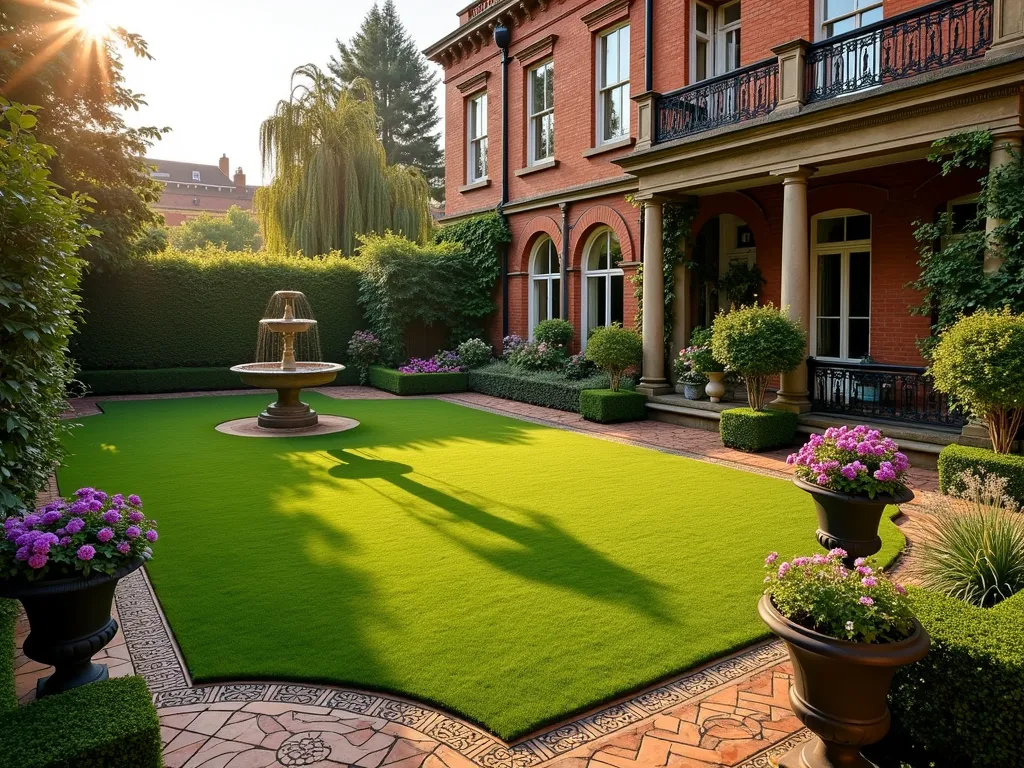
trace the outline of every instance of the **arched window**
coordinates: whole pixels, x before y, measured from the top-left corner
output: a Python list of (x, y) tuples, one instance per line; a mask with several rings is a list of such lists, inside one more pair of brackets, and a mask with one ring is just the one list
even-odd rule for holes
[(622, 259), (621, 249), (617, 238), (610, 228), (603, 228), (592, 236), (585, 251), (582, 305), (582, 338), (584, 348), (589, 334), (596, 328), (624, 321), (624, 279), (623, 272), (619, 265)]
[(554, 244), (550, 237), (542, 236), (534, 247), (530, 263), (530, 315), (529, 334), (531, 338), (537, 324), (545, 320), (560, 317), (560, 260)]
[(812, 307), (811, 348), (815, 357), (857, 362), (870, 352), (871, 260), (871, 215), (856, 210), (838, 210), (815, 216), (812, 223), (814, 250), (811, 261)]

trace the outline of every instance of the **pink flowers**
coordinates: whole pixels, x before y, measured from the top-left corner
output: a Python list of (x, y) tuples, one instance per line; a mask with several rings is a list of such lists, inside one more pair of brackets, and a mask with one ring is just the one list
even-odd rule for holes
[(874, 606), (874, 600), (870, 597), (866, 596), (862, 596), (858, 599), (860, 604), (866, 606)]
[(79, 560), (85, 561), (89, 561), (93, 559), (96, 553), (96, 551), (94, 547), (90, 545), (82, 545), (77, 551), (76, 555)]
[(435, 358), (430, 360), (419, 358), (413, 358), (405, 365), (398, 368), (400, 373), (411, 374), (450, 373), (456, 372), (460, 372), (461, 368), (457, 365), (443, 364)]
[(851, 429), (845, 426), (829, 428), (824, 435), (812, 435), (800, 450), (787, 458), (787, 463), (796, 467), (796, 474), (800, 479), (836, 491), (873, 497), (879, 494), (896, 494), (905, 483), (909, 462), (893, 440), (883, 437), (879, 431), (861, 425)]

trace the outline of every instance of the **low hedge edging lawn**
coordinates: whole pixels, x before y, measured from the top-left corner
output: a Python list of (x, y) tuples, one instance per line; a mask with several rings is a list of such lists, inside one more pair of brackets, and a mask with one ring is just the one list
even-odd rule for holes
[(17, 610), (17, 601), (0, 598), (0, 722), (6, 712), (16, 708), (17, 702), (14, 679), (14, 671), (15, 625)]
[(1024, 504), (1024, 455), (1000, 454), (988, 449), (952, 444), (943, 448), (938, 459), (938, 468), (940, 492), (946, 494), (960, 487), (959, 479), (964, 471), (980, 471), (1008, 479), (1007, 493), (1019, 503)]
[(469, 388), (473, 391), (510, 400), (576, 413), (580, 413), (580, 393), (585, 390), (604, 389), (609, 386), (609, 379), (604, 373), (576, 381), (567, 379), (564, 375), (553, 372), (533, 372), (517, 371), (504, 362), (497, 362), (469, 371)]
[(371, 366), (369, 370), (369, 383), (375, 387), (401, 396), (463, 392), (468, 388), (468, 375), (464, 372), (438, 373), (422, 373), (410, 374), (402, 373), (397, 370), (380, 366)]
[(609, 389), (597, 389), (595, 390), (583, 390), (580, 394), (580, 411), (584, 419), (600, 423), (610, 423), (634, 421), (646, 419), (646, 409), (647, 397), (643, 394), (631, 391), (613, 391)]
[(900, 729), (911, 743), (943, 758), (943, 765), (970, 766), (1002, 766), (1019, 765), (1024, 727), (1024, 609), (1024, 591), (991, 608), (979, 608), (955, 598), (919, 589), (910, 589), (911, 600), (916, 615), (931, 636), (931, 649), (924, 659), (897, 672), (890, 696), (891, 709)]
[(748, 452), (760, 452), (793, 444), (797, 425), (797, 414), (774, 410), (756, 411), (749, 408), (735, 408), (722, 411), (720, 425), (720, 437), (725, 446)]
[[(105, 370), (82, 371), (77, 377), (87, 388), (87, 395), (147, 394), (192, 391), (247, 389), (236, 373), (232, 373), (228, 367), (193, 367), (183, 368)], [(358, 384), (358, 371), (353, 368), (348, 368), (339, 374), (333, 385)]]

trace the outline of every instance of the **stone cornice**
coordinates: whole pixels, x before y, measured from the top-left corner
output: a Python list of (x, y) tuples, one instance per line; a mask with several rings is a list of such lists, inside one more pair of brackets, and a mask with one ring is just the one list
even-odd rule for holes
[(501, 24), (517, 28), (523, 21), (532, 20), (535, 13), (547, 10), (551, 0), (500, 0), (489, 6), (485, 7), (451, 33), (422, 51), (426, 57), (446, 68), (456, 63), (488, 46), (493, 45), (492, 31)]
[(554, 33), (538, 40), (522, 49), (514, 56), (523, 66), (527, 66), (552, 54), (554, 45), (558, 38)]
[(463, 93), (470, 93), (476, 91), (485, 87), (488, 79), (491, 74), (489, 70), (484, 70), (456, 84), (456, 88)]

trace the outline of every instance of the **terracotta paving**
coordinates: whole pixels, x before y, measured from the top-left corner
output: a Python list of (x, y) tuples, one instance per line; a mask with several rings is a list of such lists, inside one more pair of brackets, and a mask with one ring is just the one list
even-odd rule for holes
[[(139, 674), (146, 679), (159, 711), (166, 768), (259, 768), (344, 765), (365, 768), (611, 768), (764, 768), (810, 736), (787, 706), (792, 672), (780, 642), (762, 643), (510, 744), (441, 710), (392, 695), (325, 686), (246, 682), (194, 687), (143, 570), (119, 583), (115, 607), (124, 624), (111, 644), (94, 658), (109, 664), (112, 676)], [(459, 393), (441, 399), (521, 419), (766, 474), (789, 476), (784, 450), (754, 456), (722, 447), (715, 433), (651, 421), (617, 425), (600, 425), (584, 421), (579, 415), (507, 401), (475, 393)], [(32, 699), (36, 680), (50, 670), (25, 658), (20, 649), (29, 628), (22, 614), (17, 629), (16, 676), (20, 701)], [(926, 511), (937, 489), (937, 473), (915, 469), (911, 482), (919, 498), (901, 520), (911, 539), (918, 529), (913, 518)], [(97, 401), (155, 399), (168, 395), (78, 398), (67, 417), (78, 418), (100, 413)], [(390, 394), (363, 387), (326, 387), (318, 391), (339, 399), (392, 398)], [(239, 391), (187, 393), (170, 397), (239, 395)]]

